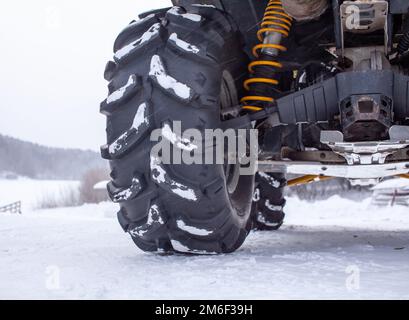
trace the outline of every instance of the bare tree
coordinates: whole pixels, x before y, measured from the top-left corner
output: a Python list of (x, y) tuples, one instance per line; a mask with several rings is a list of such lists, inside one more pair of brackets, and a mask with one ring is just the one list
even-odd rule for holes
[(108, 171), (104, 168), (100, 168), (96, 169), (92, 169), (86, 172), (83, 177), (81, 181), (80, 190), (80, 199), (82, 203), (97, 203), (109, 200), (107, 192), (99, 190), (95, 190), (94, 187), (98, 182), (104, 181), (109, 179)]

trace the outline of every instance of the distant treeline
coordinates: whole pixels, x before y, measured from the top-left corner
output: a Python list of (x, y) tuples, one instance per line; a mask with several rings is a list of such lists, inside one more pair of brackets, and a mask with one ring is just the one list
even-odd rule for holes
[(39, 145), (2, 135), (0, 135), (0, 175), (6, 175), (11, 176), (15, 175), (38, 179), (70, 179), (79, 180), (88, 170), (98, 168), (107, 168), (106, 161), (102, 160), (97, 152), (74, 149), (52, 148)]

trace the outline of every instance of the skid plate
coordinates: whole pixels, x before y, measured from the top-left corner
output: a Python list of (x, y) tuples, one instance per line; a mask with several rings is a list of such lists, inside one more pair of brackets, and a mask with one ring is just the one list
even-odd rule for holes
[(319, 162), (291, 161), (258, 161), (258, 171), (265, 172), (276, 172), (299, 175), (312, 175), (344, 178), (351, 179), (375, 179), (403, 174), (409, 174), (409, 162), (404, 162), (380, 164), (358, 165), (336, 164), (323, 164)]

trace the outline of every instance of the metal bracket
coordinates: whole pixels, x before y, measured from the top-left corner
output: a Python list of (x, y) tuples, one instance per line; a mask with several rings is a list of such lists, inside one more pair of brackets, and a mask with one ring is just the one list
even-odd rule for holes
[(288, 161), (258, 161), (258, 171), (265, 172), (277, 172), (298, 175), (310, 175), (332, 177), (337, 177), (351, 179), (374, 179), (405, 174), (409, 174), (409, 162), (390, 163), (384, 164), (360, 165), (349, 165), (327, 164), (322, 164), (318, 162)]
[[(279, 117), (277, 112), (277, 108), (272, 107), (270, 108), (266, 108), (260, 111), (250, 113), (227, 120), (222, 121), (220, 128), (224, 130), (232, 128), (233, 129), (247, 128), (251, 128), (251, 124), (253, 121), (264, 120), (268, 119), (272, 124), (272, 126), (276, 126), (279, 122)], [(237, 111), (241, 110), (241, 106), (237, 106), (230, 109), (233, 110), (237, 110)]]
[(384, 141), (354, 142), (345, 142), (342, 132), (336, 131), (321, 131), (321, 142), (328, 145), (333, 151), (346, 159), (347, 164), (324, 163), (317, 161), (258, 161), (258, 171), (267, 172), (277, 172), (298, 175), (309, 175), (319, 177), (336, 177), (352, 179), (376, 179), (409, 174), (409, 161), (405, 160), (400, 162), (390, 162), (386, 163), (386, 158), (392, 154), (400, 152), (409, 146), (409, 126), (392, 126), (389, 130), (390, 140)]
[(392, 126), (389, 131), (390, 140), (384, 141), (354, 142), (344, 142), (344, 137), (342, 133), (338, 131), (321, 131), (321, 143), (328, 145), (334, 152), (344, 157), (349, 165), (359, 165), (384, 164), (388, 156), (396, 152), (409, 146), (409, 127), (405, 126)]

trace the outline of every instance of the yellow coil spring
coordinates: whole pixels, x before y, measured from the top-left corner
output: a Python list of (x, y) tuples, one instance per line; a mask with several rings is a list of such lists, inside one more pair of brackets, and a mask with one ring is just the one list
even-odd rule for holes
[[(278, 62), (259, 59), (259, 51), (269, 47), (281, 51), (286, 51), (287, 48), (279, 44), (264, 44), (265, 33), (279, 33), (284, 37), (288, 37), (292, 22), (292, 18), (287, 14), (285, 12), (282, 5), (281, 0), (270, 0), (265, 11), (263, 19), (260, 28), (257, 33), (257, 36), (260, 43), (253, 47), (252, 52), (256, 59), (256, 60), (250, 63), (248, 67), (249, 73), (254, 75), (257, 72), (253, 69), (258, 66), (267, 66), (273, 68), (283, 68), (282, 64)], [(256, 104), (259, 102), (272, 102), (274, 101), (273, 97), (248, 95), (242, 98), (241, 103), (245, 104), (241, 107), (246, 110), (257, 111), (263, 110), (258, 106), (247, 104), (250, 102)], [(252, 78), (248, 79), (244, 82), (244, 87), (247, 91), (251, 91), (251, 85), (257, 83), (263, 83), (272, 85), (276, 85), (280, 82), (276, 81), (278, 80), (254, 76)]]

